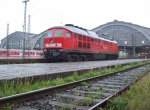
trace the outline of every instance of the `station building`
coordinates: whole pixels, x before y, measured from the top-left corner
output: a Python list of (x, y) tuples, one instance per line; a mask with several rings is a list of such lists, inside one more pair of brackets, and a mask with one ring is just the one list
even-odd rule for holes
[[(114, 39), (118, 42), (120, 53), (119, 51), (119, 56), (120, 58), (133, 57), (146, 56), (148, 53), (150, 56), (150, 28), (143, 27), (135, 24), (115, 20), (115, 21), (104, 24), (93, 29), (91, 30), (95, 32), (101, 37), (103, 37), (109, 39)], [(13, 33), (1, 40), (0, 48), (18, 49), (22, 49), (23, 48), (24, 34), (25, 33), (17, 31)], [(36, 34), (28, 33), (25, 34), (25, 49), (38, 50), (42, 50), (43, 48), (43, 39), (46, 35), (47, 34), (46, 31), (43, 32), (37, 35)]]

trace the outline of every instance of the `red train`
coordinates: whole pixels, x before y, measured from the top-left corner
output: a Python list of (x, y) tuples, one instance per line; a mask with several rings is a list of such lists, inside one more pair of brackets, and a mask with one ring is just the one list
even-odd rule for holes
[(44, 50), (43, 48), (44, 57), (51, 60), (56, 60), (61, 61), (59, 60), (68, 61), (81, 61), (90, 60), (109, 59), (117, 59), (118, 57), (118, 46), (116, 41), (112, 40), (113, 41), (99, 37), (95, 32), (84, 29), (80, 27), (68, 24), (68, 25), (63, 26), (53, 27), (47, 30), (46, 32), (46, 36), (44, 39)]
[[(21, 57), (23, 52), (21, 49), (9, 49), (7, 52), (7, 49), (0, 49), (0, 57), (7, 57), (7, 55), (10, 57)], [(42, 51), (38, 50), (25, 50), (25, 57), (29, 56), (30, 57), (42, 57), (43, 53)]]

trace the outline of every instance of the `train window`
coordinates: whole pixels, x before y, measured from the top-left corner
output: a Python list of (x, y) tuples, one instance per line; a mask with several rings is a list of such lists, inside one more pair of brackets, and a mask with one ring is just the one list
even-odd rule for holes
[(86, 41), (86, 36), (83, 36), (83, 41)]
[(78, 35), (78, 40), (82, 40), (82, 35)]
[(74, 39), (78, 38), (77, 37), (77, 34), (74, 34)]
[(105, 42), (107, 46), (108, 44), (107, 40), (106, 42)]
[(81, 48), (82, 48), (82, 43), (80, 42), (78, 42), (78, 47)]
[(88, 43), (87, 46), (87, 48), (90, 48), (90, 43)]
[(95, 39), (95, 42), (97, 42), (97, 39)]
[(86, 48), (86, 43), (83, 43), (83, 48)]
[(105, 44), (105, 41), (103, 41), (103, 44)]
[(61, 30), (56, 30), (54, 34), (54, 37), (59, 37), (63, 35), (63, 31)]
[(98, 39), (98, 43), (100, 43), (100, 39)]
[(52, 31), (48, 31), (47, 33), (47, 37), (51, 37), (52, 35)]
[(110, 46), (112, 46), (112, 42), (111, 41)]
[(91, 39), (92, 43), (94, 40), (95, 39)]
[(71, 34), (68, 32), (66, 32), (66, 36), (67, 38), (71, 38)]
[(89, 37), (87, 38), (88, 42), (90, 42), (90, 38)]

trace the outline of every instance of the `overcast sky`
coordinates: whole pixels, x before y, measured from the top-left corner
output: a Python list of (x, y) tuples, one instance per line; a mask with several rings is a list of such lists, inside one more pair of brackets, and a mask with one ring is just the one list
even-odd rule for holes
[[(31, 1), (27, 3), (27, 15), (31, 15), (31, 33), (33, 33), (37, 34), (53, 26), (55, 26), (67, 24), (72, 24), (77, 25), (84, 28), (91, 29), (92, 29), (98, 26), (114, 20), (129, 22), (150, 28), (150, 0), (29, 0)], [(10, 26), (9, 29), (9, 34), (16, 31), (23, 31), (24, 9), (24, 3), (22, 3), (22, 0), (0, 0), (0, 40), (6, 37), (7, 22)], [(27, 26), (28, 24), (28, 18), (27, 20)]]

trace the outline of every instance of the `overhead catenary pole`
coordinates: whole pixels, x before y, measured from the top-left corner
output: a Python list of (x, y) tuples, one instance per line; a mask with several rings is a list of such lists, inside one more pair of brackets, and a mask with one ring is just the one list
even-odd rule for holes
[(132, 52), (133, 58), (135, 58), (135, 54), (136, 42), (135, 36), (132, 34)]
[(23, 25), (24, 30), (23, 43), (23, 51), (22, 56), (24, 59), (25, 55), (25, 48), (26, 44), (25, 46), (26, 33), (26, 16), (27, 6), (27, 2), (29, 2), (29, 0), (23, 0), (23, 3), (25, 3), (24, 14), (24, 27)]
[(32, 16), (28, 15), (28, 33), (30, 33), (31, 28), (31, 24), (30, 19), (31, 21), (31, 17)]
[(7, 29), (6, 40), (6, 44), (7, 54), (7, 58), (9, 55), (9, 37), (8, 39), (9, 31), (9, 24), (7, 24)]
[(126, 56), (127, 52), (126, 49), (127, 41), (124, 41), (124, 58), (128, 57)]
[[(30, 19), (31, 19), (30, 15), (28, 15), (28, 33), (30, 33)], [(28, 54), (28, 58), (29, 56), (29, 36), (28, 38), (27, 44)]]

